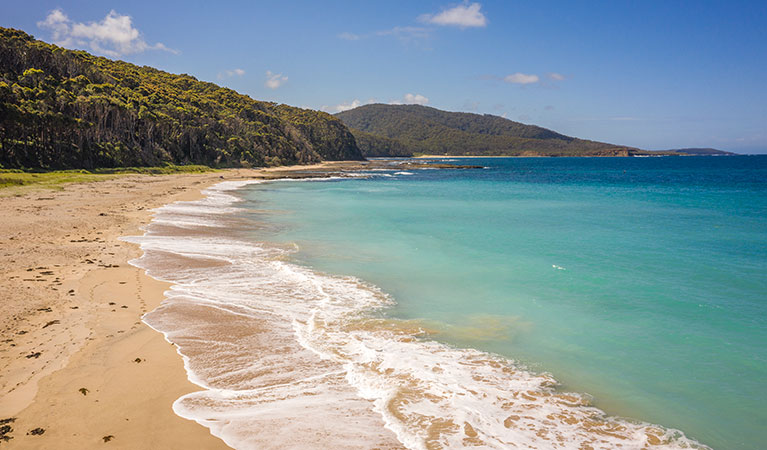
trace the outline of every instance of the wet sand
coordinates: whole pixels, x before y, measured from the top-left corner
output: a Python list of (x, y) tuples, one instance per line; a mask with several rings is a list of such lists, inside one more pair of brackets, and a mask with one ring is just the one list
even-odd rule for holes
[(168, 285), (147, 276), (127, 262), (141, 254), (137, 246), (118, 240), (122, 236), (143, 234), (140, 228), (151, 220), (151, 209), (174, 201), (200, 198), (200, 190), (224, 179), (326, 176), (335, 170), (360, 168), (360, 163), (330, 163), (321, 165), (262, 170), (237, 169), (203, 174), (151, 175), (129, 175), (98, 182), (66, 185), (60, 190), (0, 191), (0, 204), (4, 213), (0, 219), (0, 296), (3, 313), (0, 317), (0, 422), (0, 438), (0, 445), (9, 448), (100, 448), (107, 441), (113, 448), (229, 448), (220, 440), (209, 434), (208, 429), (173, 414), (172, 403), (180, 396), (200, 389), (189, 382), (175, 347), (141, 321), (142, 315), (158, 306)]

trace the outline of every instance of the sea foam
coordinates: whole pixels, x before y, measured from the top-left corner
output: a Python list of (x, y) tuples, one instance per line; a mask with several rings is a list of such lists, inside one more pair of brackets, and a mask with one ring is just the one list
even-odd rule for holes
[(574, 449), (707, 448), (685, 437), (680, 431), (610, 416), (589, 404), (588, 395), (559, 392), (551, 375), (531, 372), (507, 359), (476, 350), (455, 348), (435, 341), (412, 324), (384, 318), (376, 312), (391, 305), (394, 301), (378, 288), (353, 277), (330, 276), (289, 262), (290, 248), (240, 238), (230, 227), (237, 212), (235, 190), (253, 182), (224, 182), (204, 191), (205, 199), (174, 203), (157, 209), (143, 236), (124, 239), (141, 245), (143, 256), (131, 262), (153, 277), (173, 283), (160, 307), (144, 316), (143, 321), (166, 336), (182, 356), (189, 379), (204, 389), (180, 397), (172, 406), (178, 415), (198, 422), (236, 449), (288, 448), (388, 448), (435, 449), (474, 447), (492, 449), (513, 448)]

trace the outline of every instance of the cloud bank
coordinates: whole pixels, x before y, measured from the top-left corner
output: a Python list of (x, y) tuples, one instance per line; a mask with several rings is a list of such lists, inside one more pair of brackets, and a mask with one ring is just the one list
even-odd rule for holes
[(54, 9), (44, 20), (37, 23), (38, 27), (50, 30), (55, 43), (63, 47), (70, 47), (88, 48), (94, 52), (113, 57), (144, 52), (148, 50), (159, 50), (166, 51), (176, 54), (178, 51), (168, 48), (163, 43), (150, 44), (145, 41), (138, 29), (133, 26), (131, 17), (127, 15), (121, 15), (112, 9), (101, 21), (85, 23), (74, 22), (60, 9)]

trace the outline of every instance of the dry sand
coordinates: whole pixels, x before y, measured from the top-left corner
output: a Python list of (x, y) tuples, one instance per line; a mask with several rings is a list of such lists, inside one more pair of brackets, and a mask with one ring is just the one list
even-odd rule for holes
[(0, 307), (0, 448), (86, 449), (107, 444), (114, 448), (196, 448), (205, 449), (230, 448), (209, 433), (208, 429), (174, 415), (171, 404), (181, 395), (200, 389), (188, 381), (180, 358), (164, 337), (141, 322), (142, 314), (155, 308), (162, 300), (167, 284), (154, 280), (126, 262), (141, 255), (137, 246), (117, 240), (122, 236), (143, 234), (140, 228), (151, 220), (151, 209), (175, 201), (199, 198), (201, 189), (224, 179), (283, 177), (287, 175), (312, 176), (339, 168), (354, 168), (354, 164), (337, 164), (262, 171), (242, 169), (211, 173), (154, 176), (130, 175), (99, 182), (67, 185), (61, 190), (36, 190), (0, 197), (2, 212), (0, 219)]

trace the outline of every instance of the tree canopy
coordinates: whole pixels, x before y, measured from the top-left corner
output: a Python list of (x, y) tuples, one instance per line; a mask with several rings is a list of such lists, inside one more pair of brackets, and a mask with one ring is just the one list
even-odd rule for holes
[(336, 114), (352, 131), (366, 156), (402, 156), (416, 154), (491, 156), (626, 156), (637, 151), (633, 148), (574, 138), (537, 126), (518, 123), (498, 116), (442, 111), (434, 108), (417, 105), (396, 105), (370, 104)]
[(20, 30), (0, 28), (0, 166), (7, 168), (77, 168), (147, 166), (165, 163), (223, 166), (263, 166), (363, 158), (353, 136), (340, 120), (327, 113), (258, 101), (229, 89), (184, 74), (178, 75), (151, 68), (95, 56), (83, 51), (73, 51), (39, 41)]

